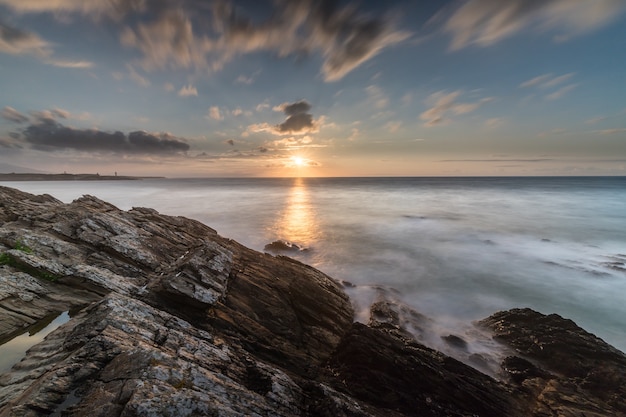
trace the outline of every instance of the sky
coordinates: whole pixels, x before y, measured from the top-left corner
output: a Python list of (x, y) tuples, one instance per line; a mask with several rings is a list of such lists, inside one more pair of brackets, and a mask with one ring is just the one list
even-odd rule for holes
[(0, 0), (0, 172), (88, 173), (177, 177), (376, 176), (626, 175), (626, 0), (397, 0), (393, 1), (233, 0)]

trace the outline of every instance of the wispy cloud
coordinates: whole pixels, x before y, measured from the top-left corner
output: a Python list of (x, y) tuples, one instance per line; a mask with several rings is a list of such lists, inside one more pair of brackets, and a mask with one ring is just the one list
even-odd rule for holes
[(83, 69), (93, 68), (94, 62), (84, 61), (66, 60), (53, 57), (54, 51), (51, 44), (38, 36), (37, 34), (7, 25), (0, 21), (0, 53), (4, 53), (14, 55), (30, 55), (39, 59), (47, 65), (64, 68)]
[(32, 55), (41, 58), (48, 58), (53, 52), (50, 44), (34, 33), (19, 29), (0, 22), (0, 53), (5, 53), (13, 55)]
[(503, 125), (505, 121), (505, 120), (501, 118), (488, 118), (484, 123), (485, 127), (492, 129), (494, 129)]
[(596, 124), (602, 121), (608, 119), (604, 116), (596, 116), (598, 117), (591, 118), (585, 121), (585, 124), (591, 125)]
[[(531, 87), (538, 88), (545, 90), (549, 90), (558, 86), (571, 79), (576, 73), (566, 73), (566, 74), (555, 76), (551, 74), (543, 74), (523, 82), (520, 85), (521, 88), (527, 88)], [(569, 92), (576, 88), (580, 84), (569, 84), (559, 88), (559, 89), (545, 96), (545, 100), (556, 100), (562, 97)]]
[(372, 105), (378, 109), (382, 109), (386, 108), (389, 104), (389, 98), (379, 86), (375, 85), (371, 85), (365, 88), (368, 95), (368, 100)]
[(0, 116), (6, 120), (16, 123), (24, 123), (30, 120), (29, 118), (12, 107), (7, 106), (2, 109)]
[(578, 84), (569, 84), (571, 85), (567, 85), (560, 88), (556, 91), (552, 93), (547, 95), (546, 98), (548, 100), (556, 100), (562, 98), (563, 96), (577, 87), (578, 87)]
[(75, 61), (67, 60), (53, 59), (51, 60), (46, 60), (45, 63), (56, 67), (64, 68), (83, 69), (87, 69), (92, 68), (96, 65), (92, 62), (88, 61)]
[(20, 13), (43, 13), (47, 12), (60, 14), (65, 13), (78, 13), (84, 15), (90, 16), (97, 19), (103, 16), (107, 16), (113, 18), (119, 18), (132, 11), (143, 11), (146, 7), (146, 2), (142, 0), (115, 0), (111, 1), (95, 0), (75, 1), (77, 0), (55, 0), (51, 1), (33, 0), (0, 0), (0, 4), (8, 7), (14, 11)]
[(568, 73), (558, 76), (554, 76), (548, 73), (549, 74), (543, 74), (521, 83), (520, 86), (522, 88), (534, 87), (538, 87), (546, 89), (559, 85), (573, 77), (576, 73)]
[(472, 45), (485, 47), (499, 42), (506, 38), (527, 30), (533, 30), (539, 32), (557, 32), (556, 40), (562, 40), (588, 32), (608, 24), (626, 8), (626, 3), (622, 0), (541, 0), (537, 1), (523, 0), (470, 0), (463, 3), (445, 23), (444, 30), (452, 36), (451, 49), (456, 50)]
[[(126, 73), (118, 71), (112, 73), (113, 78), (117, 80), (129, 79), (139, 85), (143, 87), (148, 87), (152, 84), (149, 80), (137, 72), (135, 68), (132, 65), (128, 64), (126, 66), (127, 71)], [(167, 90), (168, 86), (166, 83), (165, 87)]]
[(400, 129), (402, 126), (402, 122), (400, 121), (391, 121), (387, 123), (384, 125), (385, 129), (391, 133), (397, 133)]
[(534, 86), (539, 85), (543, 83), (552, 77), (552, 74), (542, 74), (544, 75), (537, 76), (524, 82), (520, 84), (520, 87), (525, 88)]
[(210, 119), (219, 121), (224, 119), (224, 117), (220, 110), (218, 106), (211, 106), (209, 109), (207, 116)]
[(626, 132), (626, 128), (615, 128), (611, 129), (607, 129), (596, 131), (599, 133), (605, 135), (612, 135)]
[(198, 92), (196, 88), (190, 84), (189, 85), (183, 86), (178, 92), (178, 96), (182, 97), (197, 96), (198, 96)]
[[(159, 14), (156, 20), (125, 28), (121, 36), (122, 45), (139, 50), (143, 56), (140, 64), (145, 71), (169, 68), (181, 68), (219, 71), (237, 56), (262, 51), (274, 53), (281, 57), (293, 54), (303, 56), (307, 53), (318, 53), (323, 56), (322, 73), (326, 81), (337, 81), (384, 49), (410, 37), (411, 33), (396, 29), (391, 21), (383, 18), (365, 16), (353, 5), (339, 8), (337, 3), (304, 0), (296, 2), (277, 2), (272, 17), (265, 21), (259, 22), (246, 18), (236, 12), (231, 2), (224, 1), (212, 3), (212, 19), (209, 31), (205, 29), (207, 25), (195, 25), (192, 19), (193, 11), (174, 7)], [(241, 78), (242, 82), (247, 83), (249, 78)]]
[(462, 91), (459, 90), (449, 93), (441, 91), (431, 94), (425, 102), (432, 107), (420, 114), (420, 119), (425, 121), (425, 126), (431, 127), (445, 123), (450, 115), (459, 115), (469, 113), (474, 111), (484, 104), (492, 100), (492, 98), (488, 97), (472, 102), (459, 103), (457, 100), (461, 95)]

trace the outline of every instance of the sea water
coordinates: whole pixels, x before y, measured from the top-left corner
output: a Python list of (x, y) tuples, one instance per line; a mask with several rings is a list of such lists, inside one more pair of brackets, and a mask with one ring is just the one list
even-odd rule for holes
[[(626, 352), (626, 177), (507, 178), (305, 178), (283, 179), (154, 179), (134, 181), (58, 182), (15, 182), (2, 184), (36, 194), (47, 193), (67, 203), (84, 194), (94, 195), (123, 209), (139, 206), (154, 208), (164, 214), (185, 216), (202, 221), (222, 234), (261, 252), (266, 244), (281, 238), (308, 250), (288, 254), (314, 266), (338, 280), (351, 283), (348, 291), (355, 304), (358, 320), (367, 321), (369, 304), (382, 296), (401, 302), (432, 318), (442, 334), (459, 334), (466, 339), (471, 337), (468, 325), (497, 311), (517, 307), (530, 307), (544, 313), (556, 313), (568, 318), (621, 350)], [(435, 339), (430, 343), (439, 349), (442, 342)]]

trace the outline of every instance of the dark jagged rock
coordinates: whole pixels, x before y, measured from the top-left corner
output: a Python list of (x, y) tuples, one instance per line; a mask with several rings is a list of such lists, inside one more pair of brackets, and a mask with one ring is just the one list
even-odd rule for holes
[[(501, 364), (509, 382), (496, 380), (444, 354), (417, 342), (413, 334), (433, 332), (428, 319), (402, 303), (380, 299), (372, 307), (369, 325), (353, 323), (354, 311), (340, 284), (319, 271), (287, 257), (259, 253), (218, 235), (212, 228), (190, 219), (162, 215), (152, 209), (140, 208), (124, 211), (88, 195), (67, 205), (47, 195), (36, 196), (0, 186), (0, 340), (6, 340), (51, 314), (75, 308), (81, 311), (32, 348), (10, 371), (0, 375), (0, 416), (159, 416), (163, 415), (276, 416), (465, 416), (624, 415), (624, 359), (621, 353), (564, 319), (524, 310), (499, 313), (481, 323), (493, 330), (495, 337), (518, 351), (518, 356), (509, 356)], [(453, 349), (464, 351), (459, 335), (444, 336)], [(468, 351), (469, 358), (488, 360)]]
[(335, 377), (334, 386), (364, 401), (368, 400), (378, 407), (394, 410), (406, 415), (429, 416), (461, 416), (470, 415), (495, 416), (516, 415), (517, 411), (510, 395), (506, 388), (487, 376), (441, 353), (428, 348), (410, 339), (400, 339), (390, 332), (355, 323), (336, 351), (329, 363), (330, 370)]
[(546, 410), (567, 415), (601, 415), (621, 416), (626, 415), (626, 355), (578, 326), (572, 321), (556, 314), (544, 315), (530, 309), (514, 309), (494, 314), (479, 323), (493, 330), (494, 338), (514, 348), (521, 357), (507, 357), (502, 366), (513, 381), (523, 385), (537, 395), (538, 401), (533, 415), (539, 415)]
[(291, 253), (296, 252), (307, 251), (307, 249), (300, 246), (294, 243), (282, 240), (277, 240), (265, 245), (264, 250), (268, 252), (275, 253)]

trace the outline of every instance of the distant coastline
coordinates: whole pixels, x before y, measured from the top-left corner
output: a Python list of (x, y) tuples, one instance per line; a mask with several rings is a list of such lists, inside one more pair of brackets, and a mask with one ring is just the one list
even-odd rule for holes
[(153, 176), (149, 177), (109, 175), (91, 174), (67, 174), (69, 173), (57, 174), (31, 173), (0, 173), (0, 181), (98, 181), (107, 180), (105, 181), (114, 180), (138, 180), (152, 178), (166, 178)]

